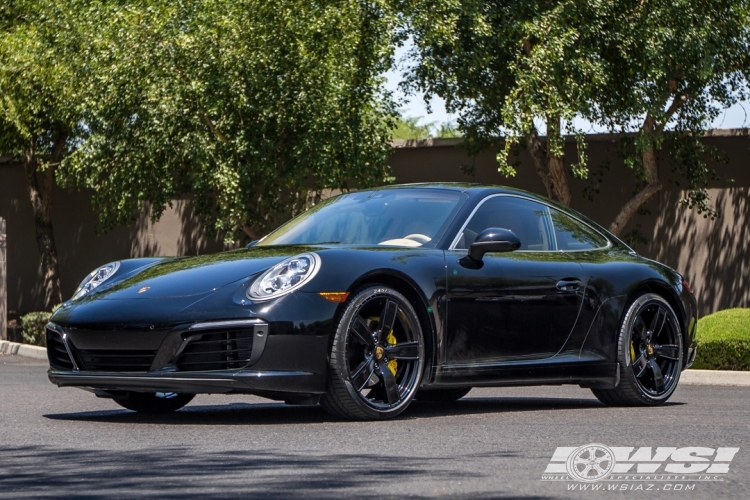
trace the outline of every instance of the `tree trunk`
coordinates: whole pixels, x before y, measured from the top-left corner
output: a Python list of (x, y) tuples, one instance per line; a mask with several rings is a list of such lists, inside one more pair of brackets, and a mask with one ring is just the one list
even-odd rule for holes
[(564, 165), (564, 158), (553, 153), (549, 142), (560, 133), (559, 118), (555, 127), (553, 119), (549, 119), (547, 123), (548, 134), (546, 148), (539, 136), (536, 127), (532, 126), (526, 137), (527, 148), (531, 156), (536, 170), (545, 187), (548, 197), (565, 205), (570, 205), (571, 195)]
[[(617, 236), (621, 235), (622, 231), (632, 217), (652, 196), (662, 189), (658, 174), (657, 154), (655, 144), (652, 137), (650, 144), (641, 154), (645, 177), (647, 182), (645, 186), (634, 195), (622, 208), (609, 227), (610, 232)], [(650, 135), (655, 129), (655, 119), (649, 114), (644, 121), (642, 130)]]
[(39, 275), (43, 283), (45, 309), (49, 310), (54, 306), (62, 302), (62, 296), (57, 254), (51, 219), (51, 197), (54, 180), (54, 164), (60, 156), (68, 134), (62, 133), (56, 142), (51, 164), (45, 171), (41, 188), (37, 174), (38, 170), (38, 160), (32, 142), (24, 157), (24, 165), (26, 182), (30, 197), (34, 219), (37, 244), (40, 255), (40, 262)]
[(532, 158), (536, 170), (545, 187), (548, 198), (554, 198), (554, 193), (553, 184), (549, 174), (549, 169), (546, 156), (546, 152), (535, 126), (532, 126), (526, 137), (527, 148)]
[(548, 140), (547, 153), (549, 176), (552, 182), (552, 187), (554, 195), (553, 199), (567, 206), (570, 205), (571, 198), (568, 180), (566, 175), (563, 156), (555, 155), (551, 146), (552, 141), (562, 141), (560, 127), (560, 118), (556, 116), (552, 116), (547, 118), (547, 134)]

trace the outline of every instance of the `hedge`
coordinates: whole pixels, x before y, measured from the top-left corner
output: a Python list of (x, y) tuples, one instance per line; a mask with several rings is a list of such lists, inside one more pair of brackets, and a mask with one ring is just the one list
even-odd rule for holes
[(21, 316), (22, 332), (22, 338), (25, 343), (39, 346), (46, 347), (46, 326), (54, 312), (59, 306), (55, 306), (51, 312), (42, 311), (38, 312), (32, 312), (25, 315)]
[(750, 371), (750, 309), (728, 309), (704, 317), (699, 320), (697, 333), (698, 347), (695, 361), (692, 367), (696, 369)]

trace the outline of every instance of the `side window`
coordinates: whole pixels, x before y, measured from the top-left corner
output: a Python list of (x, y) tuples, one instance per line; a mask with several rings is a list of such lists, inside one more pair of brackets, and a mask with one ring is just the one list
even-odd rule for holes
[(456, 245), (456, 249), (466, 249), (474, 242), (479, 233), (488, 228), (502, 228), (511, 230), (518, 236), (521, 242), (520, 250), (535, 251), (549, 251), (554, 249), (554, 237), (550, 220), (549, 210), (546, 206), (529, 200), (508, 196), (496, 196), (485, 201), (474, 214), (463, 232)]
[(604, 247), (608, 244), (606, 239), (588, 227), (565, 214), (555, 209), (550, 209), (550, 213), (554, 230), (558, 250), (566, 251), (595, 249)]

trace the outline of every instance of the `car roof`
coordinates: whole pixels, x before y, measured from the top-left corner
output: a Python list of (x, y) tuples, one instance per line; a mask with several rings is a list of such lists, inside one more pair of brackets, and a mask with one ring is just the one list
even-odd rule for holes
[(467, 194), (469, 198), (475, 200), (493, 194), (513, 194), (537, 200), (543, 203), (557, 208), (563, 212), (576, 217), (598, 230), (612, 241), (616, 242), (623, 247), (633, 252), (633, 250), (624, 242), (604, 227), (578, 211), (555, 201), (538, 194), (520, 189), (497, 185), (488, 185), (476, 183), (454, 182), (427, 182), (423, 183), (417, 183), (390, 185), (383, 186), (369, 190), (406, 189), (439, 189), (450, 190)]
[(488, 185), (476, 183), (456, 182), (425, 182), (421, 183), (415, 183), (388, 185), (362, 190), (363, 191), (368, 191), (396, 189), (442, 189), (466, 193), (472, 196), (481, 194), (482, 195), (496, 193), (518, 194), (535, 198), (544, 198), (537, 194), (524, 190), (498, 185)]

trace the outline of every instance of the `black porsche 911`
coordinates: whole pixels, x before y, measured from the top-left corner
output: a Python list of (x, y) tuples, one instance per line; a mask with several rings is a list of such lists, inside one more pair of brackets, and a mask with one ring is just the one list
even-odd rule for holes
[(129, 259), (101, 266), (85, 278), (72, 298), (57, 310), (47, 328), (49, 379), (60, 387), (81, 387), (139, 412), (162, 413), (180, 409), (198, 393), (254, 394), (294, 404), (320, 404), (334, 416), (351, 419), (385, 419), (402, 413), (413, 399), (453, 402), (478, 386), (575, 384), (589, 388), (606, 405), (659, 405), (674, 393), (682, 370), (690, 366), (695, 356), (696, 302), (688, 285), (677, 271), (640, 256), (606, 230), (580, 214), (538, 196), (508, 188), (458, 184), (415, 184), (347, 193), (322, 202), (245, 249), (194, 257)]

